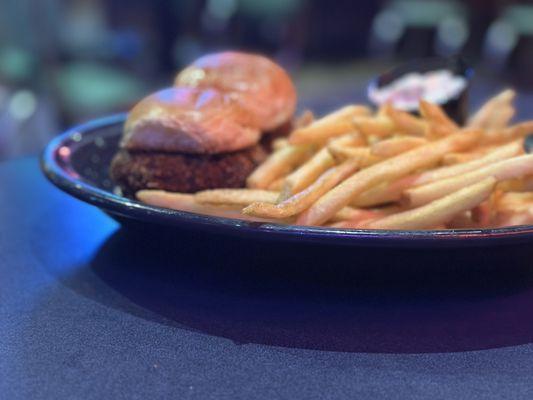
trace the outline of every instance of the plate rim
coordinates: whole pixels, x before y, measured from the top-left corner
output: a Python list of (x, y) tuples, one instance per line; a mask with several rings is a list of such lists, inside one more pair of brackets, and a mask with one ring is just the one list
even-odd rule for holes
[(522, 241), (529, 241), (533, 239), (533, 225), (523, 225), (492, 229), (410, 230), (383, 230), (349, 229), (278, 224), (246, 221), (200, 214), (152, 206), (120, 196), (95, 186), (83, 179), (79, 178), (68, 162), (69, 158), (60, 161), (59, 149), (63, 147), (73, 148), (89, 136), (94, 135), (101, 129), (124, 123), (128, 113), (118, 113), (91, 120), (72, 127), (50, 141), (41, 154), (40, 167), (47, 179), (60, 189), (78, 199), (115, 215), (144, 221), (152, 217), (154, 223), (204, 230), (219, 231), (245, 237), (251, 234), (268, 240), (279, 239), (327, 244), (391, 247), (417, 247), (424, 243), (439, 247), (444, 246), (458, 247)]

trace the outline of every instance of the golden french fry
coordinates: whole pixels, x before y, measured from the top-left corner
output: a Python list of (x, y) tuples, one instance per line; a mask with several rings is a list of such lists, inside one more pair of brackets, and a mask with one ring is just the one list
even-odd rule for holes
[(447, 224), (447, 229), (459, 229), (478, 228), (477, 224), (472, 220), (472, 212), (469, 210), (464, 212), (456, 214)]
[(496, 213), (494, 225), (499, 227), (504, 226), (533, 224), (533, 193), (516, 193), (513, 192), (509, 193), (502, 193), (495, 202)]
[(523, 144), (521, 140), (519, 141), (515, 141), (503, 146), (498, 147), (481, 157), (465, 163), (449, 166), (442, 167), (434, 170), (422, 173), (412, 184), (413, 186), (417, 186), (435, 181), (460, 175), (494, 163), (500, 161), (505, 160), (520, 155), (524, 153)]
[(363, 146), (367, 144), (367, 138), (358, 131), (353, 131), (348, 133), (347, 133), (337, 137), (330, 139), (327, 144), (329, 147), (330, 145), (339, 146), (354, 147)]
[(416, 180), (418, 175), (410, 175), (392, 182), (384, 182), (369, 189), (362, 192), (349, 203), (353, 207), (364, 207), (377, 206), (393, 202), (399, 201), (404, 190), (412, 186), (412, 182)]
[(338, 136), (353, 130), (355, 125), (350, 121), (340, 120), (338, 121), (331, 121), (327, 123), (319, 124), (317, 122), (312, 124), (307, 127), (296, 130), (290, 135), (289, 140), (291, 144), (322, 144), (332, 137)]
[(362, 193), (353, 200), (350, 204), (355, 207), (363, 207), (374, 206), (400, 200), (402, 195), (403, 191), (409, 188), (418, 186), (470, 172), (498, 161), (508, 159), (524, 153), (523, 148), (522, 141), (516, 141), (504, 146), (498, 147), (485, 155), (474, 160), (458, 164), (447, 166), (405, 177), (393, 182), (387, 183), (383, 183)]
[(442, 167), (413, 175), (407, 176), (393, 182), (385, 182), (369, 189), (357, 196), (350, 204), (355, 207), (366, 207), (379, 205), (401, 200), (402, 192), (409, 188), (419, 186), (440, 180), (461, 175), (491, 164), (495, 162), (511, 158), (524, 153), (522, 141), (515, 141), (503, 146), (498, 147), (481, 157), (468, 162)]
[[(362, 193), (353, 200), (350, 204), (355, 207), (366, 207), (379, 205), (401, 200), (402, 192), (409, 188), (419, 186), (440, 180), (464, 174), (499, 161), (508, 159), (524, 153), (522, 141), (515, 141), (503, 146), (498, 147), (480, 158), (469, 162), (439, 168), (414, 175), (410, 175), (393, 182), (385, 182)], [(533, 188), (533, 178), (530, 186), (524, 185), (520, 181), (520, 187), (529, 187)]]
[(505, 227), (521, 225), (533, 225), (533, 208), (527, 208), (529, 209), (518, 211), (509, 212), (501, 213), (497, 214), (495, 226), (498, 227)]
[[(507, 89), (490, 99), (471, 117), (467, 123), (468, 127), (491, 130), (495, 129), (498, 130), (503, 128), (506, 126), (510, 119), (506, 120), (500, 116), (495, 118), (502, 110), (508, 109), (512, 109), (512, 103), (516, 95), (515, 90)], [(509, 113), (509, 111), (503, 111), (505, 112)]]
[(493, 177), (498, 181), (518, 178), (533, 174), (533, 155), (524, 155), (497, 162), (461, 175), (437, 181), (406, 190), (404, 196), (409, 205), (414, 207), (429, 203), (434, 200), (442, 197), (449, 193), (463, 188), (488, 177)]
[(508, 192), (502, 194), (498, 199), (496, 203), (496, 207), (501, 211), (519, 211), (533, 207), (533, 193), (529, 192)]
[(260, 217), (271, 218), (285, 218), (297, 215), (312, 205), (322, 195), (352, 174), (358, 169), (358, 162), (353, 160), (347, 160), (342, 164), (332, 168), (324, 173), (311, 185), (304, 190), (284, 201), (275, 205), (267, 203), (254, 203), (244, 209), (243, 213)]
[(142, 190), (136, 193), (137, 199), (144, 203), (154, 206), (195, 213), (221, 217), (246, 220), (252, 221), (284, 223), (289, 221), (275, 221), (259, 218), (242, 215), (240, 206), (217, 206), (197, 203), (192, 194), (173, 193), (159, 190)]
[(356, 229), (371, 221), (402, 211), (400, 207), (393, 206), (391, 207), (387, 207), (375, 209), (355, 209), (357, 208), (346, 207), (339, 211), (330, 222), (335, 223), (329, 226), (342, 228)]
[(279, 200), (280, 202), (288, 198), (304, 189), (314, 182), (324, 171), (335, 165), (335, 160), (327, 148), (324, 148), (319, 151), (310, 159), (289, 175), (288, 175), (283, 184)]
[(272, 153), (267, 160), (254, 170), (247, 180), (247, 187), (255, 189), (264, 189), (268, 188), (270, 184), (283, 175), (291, 171), (310, 156), (310, 152), (311, 148), (308, 146), (301, 146), (291, 145), (282, 148)]
[(367, 137), (375, 136), (380, 137), (388, 136), (394, 133), (395, 127), (394, 123), (386, 116), (379, 116), (375, 117), (365, 116), (358, 116), (353, 118), (353, 124), (357, 130)]
[(275, 139), (272, 143), (272, 150), (275, 151), (280, 150), (280, 149), (288, 146), (289, 144), (289, 143), (287, 138), (277, 138), (279, 139)]
[(353, 117), (360, 115), (369, 115), (370, 111), (369, 107), (355, 105), (351, 105), (342, 108), (322, 118), (315, 121), (306, 127), (297, 129), (290, 134), (289, 139), (290, 144), (322, 144), (331, 138), (335, 137), (354, 130)]
[(478, 151), (473, 151), (469, 152), (462, 153), (452, 152), (444, 156), (441, 162), (443, 166), (451, 166), (459, 164), (465, 163), (481, 158), (483, 155), (483, 153)]
[(340, 221), (335, 222), (328, 225), (328, 226), (336, 228), (349, 229), (360, 229), (371, 221), (384, 217), (379, 213), (372, 210), (360, 210), (361, 212), (360, 217), (358, 218), (348, 220)]
[(388, 139), (378, 142), (371, 146), (371, 150), (372, 154), (380, 157), (387, 158), (395, 156), (404, 152), (415, 148), (428, 143), (427, 139), (418, 137), (403, 136), (405, 137), (396, 137)]
[(207, 190), (198, 192), (194, 196), (195, 201), (202, 204), (223, 205), (235, 205), (246, 206), (254, 202), (260, 202), (275, 203), (280, 192), (255, 189), (215, 189), (213, 190)]
[(315, 121), (315, 117), (312, 111), (308, 110), (305, 110), (295, 119), (294, 124), (294, 128), (297, 129), (306, 127), (313, 123)]
[(485, 129), (493, 131), (505, 129), (509, 125), (516, 113), (516, 109), (510, 105), (511, 106), (498, 108), (488, 123), (489, 127)]
[(492, 211), (490, 201), (487, 199), (476, 206), (471, 210), (472, 222), (478, 226), (489, 226), (491, 222), (492, 218)]
[(357, 160), (360, 164), (360, 168), (365, 168), (369, 166), (377, 163), (383, 160), (383, 158), (373, 155), (370, 148), (364, 147), (343, 147), (332, 144), (327, 148), (337, 162), (343, 162), (347, 160)]
[(280, 193), (280, 192), (282, 189), (285, 182), (286, 177), (279, 177), (281, 178), (277, 178), (276, 180), (269, 184), (266, 190), (270, 191), (274, 191)]
[(481, 135), (480, 130), (465, 130), (419, 147), (371, 166), (358, 172), (324, 195), (310, 208), (299, 216), (297, 223), (303, 225), (317, 225), (325, 222), (341, 209), (346, 206), (358, 195), (373, 186), (377, 185), (382, 182), (395, 180), (407, 175), (418, 169), (432, 165), (440, 160), (448, 152), (465, 150), (474, 145)]
[(441, 125), (430, 123), (432, 124), (428, 124), (428, 128), (426, 136), (429, 140), (435, 140), (451, 134), (457, 131)]
[(486, 143), (501, 143), (510, 141), (525, 137), (533, 133), (533, 121), (528, 121), (516, 124), (502, 130), (497, 130), (493, 131), (485, 130), (482, 140)]
[(506, 107), (502, 107), (493, 117), (490, 123), (490, 129), (499, 129), (507, 127), (513, 119), (516, 113), (516, 107), (512, 104), (510, 104)]
[(427, 229), (436, 226), (448, 223), (456, 215), (471, 209), (479, 204), (489, 197), (495, 185), (496, 181), (494, 178), (490, 177), (471, 186), (465, 187), (455, 192), (421, 207), (385, 217), (367, 224), (365, 228), (372, 229), (391, 229), (395, 230), (402, 229), (408, 230), (417, 229)]
[(410, 135), (419, 136), (427, 136), (428, 124), (427, 122), (416, 117), (405, 111), (393, 108), (390, 104), (384, 107), (384, 111), (393, 123), (395, 130), (402, 133)]
[(525, 176), (525, 177), (503, 181), (498, 184), (498, 188), (503, 192), (529, 192), (533, 191), (533, 176)]
[(428, 102), (424, 100), (420, 100), (420, 112), (423, 117), (429, 122), (432, 128), (433, 133), (437, 132), (437, 134), (448, 134), (455, 131), (459, 129), (458, 125), (451, 119), (448, 116), (444, 111), (439, 105)]
[(358, 209), (351, 207), (347, 206), (342, 209), (333, 216), (329, 222), (339, 222), (358, 218), (359, 215), (361, 215), (361, 211), (367, 211), (365, 210)]

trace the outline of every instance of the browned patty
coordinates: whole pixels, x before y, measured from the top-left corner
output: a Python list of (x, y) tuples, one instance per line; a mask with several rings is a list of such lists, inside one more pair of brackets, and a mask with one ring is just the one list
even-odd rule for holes
[(186, 193), (193, 193), (201, 190), (219, 188), (236, 188), (243, 187), (248, 176), (266, 157), (266, 153), (262, 146), (258, 145), (236, 152), (213, 155), (196, 155), (177, 153), (151, 152), (135, 152), (122, 149), (115, 156), (112, 162), (110, 171), (111, 177), (121, 188), (125, 196), (133, 196), (136, 191), (143, 189), (156, 189)]

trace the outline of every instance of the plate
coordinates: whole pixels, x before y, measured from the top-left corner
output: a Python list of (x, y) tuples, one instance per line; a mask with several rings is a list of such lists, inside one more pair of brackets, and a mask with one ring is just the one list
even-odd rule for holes
[(386, 247), (407, 247), (412, 248), (488, 246), (532, 241), (533, 237), (533, 226), (517, 226), (495, 229), (461, 230), (411, 231), (385, 230), (356, 230), (282, 225), (267, 223), (251, 222), (203, 215), (151, 206), (114, 194), (114, 186), (109, 176), (109, 166), (113, 156), (117, 150), (126, 114), (118, 114), (96, 120), (74, 127), (51, 141), (41, 156), (41, 168), (50, 181), (65, 192), (83, 201), (100, 208), (125, 226), (133, 225), (146, 227), (165, 226), (171, 230), (190, 231), (227, 235), (252, 240), (265, 241), (294, 242), (325, 246)]

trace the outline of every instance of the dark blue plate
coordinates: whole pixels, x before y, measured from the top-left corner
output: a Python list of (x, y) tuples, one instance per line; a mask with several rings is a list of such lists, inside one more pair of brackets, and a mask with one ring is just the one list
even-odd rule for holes
[(96, 120), (73, 128), (51, 141), (42, 155), (41, 168), (50, 181), (62, 190), (79, 199), (100, 208), (125, 226), (147, 227), (166, 226), (165, 230), (186, 231), (219, 234), (261, 241), (295, 242), (327, 246), (382, 247), (400, 247), (419, 248), (480, 246), (526, 242), (533, 239), (533, 226), (518, 226), (496, 229), (464, 230), (414, 231), (371, 230), (353, 230), (258, 223), (203, 215), (154, 207), (114, 194), (113, 185), (108, 173), (111, 160), (117, 149), (125, 117), (125, 113)]

